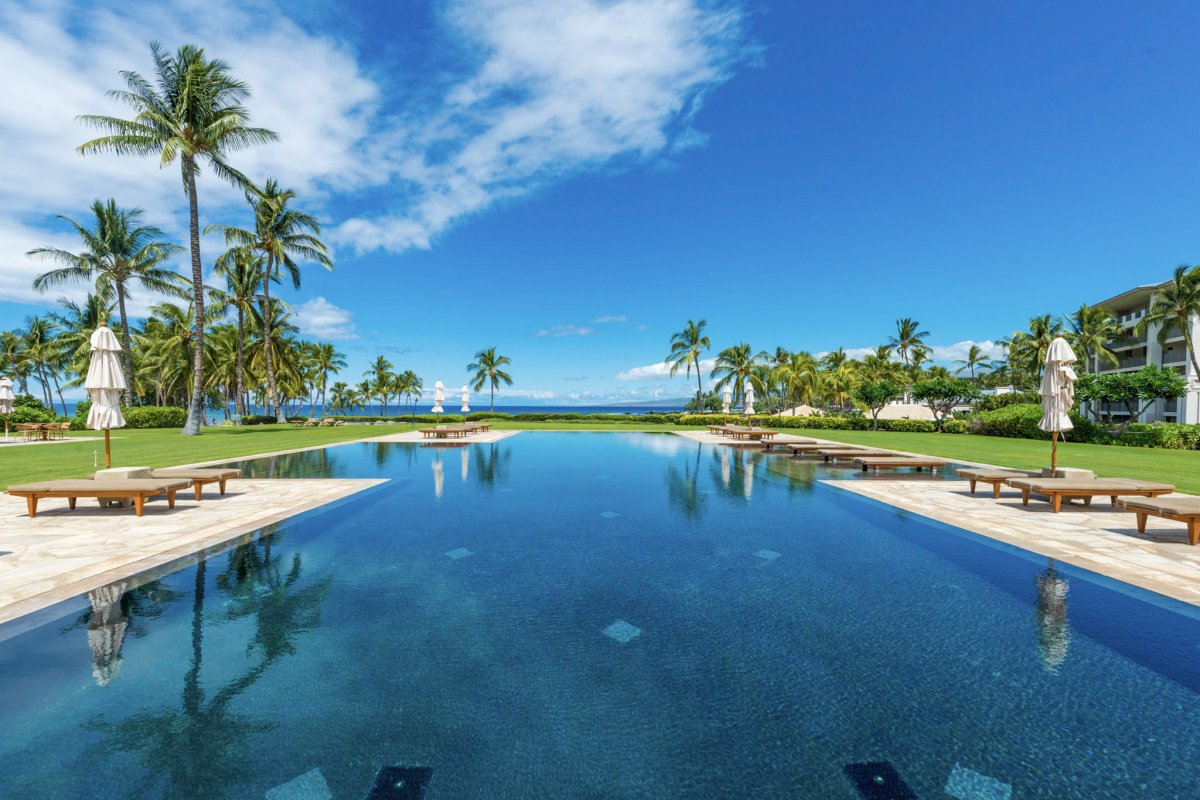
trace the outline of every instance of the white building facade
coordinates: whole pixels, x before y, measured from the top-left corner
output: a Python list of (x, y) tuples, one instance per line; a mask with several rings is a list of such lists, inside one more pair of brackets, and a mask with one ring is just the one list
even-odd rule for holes
[[(1178, 400), (1158, 400), (1139, 418), (1141, 422), (1158, 421), (1200, 424), (1200, 379), (1191, 363), (1182, 333), (1174, 327), (1168, 334), (1165, 344), (1159, 345), (1159, 325), (1150, 326), (1140, 337), (1133, 334), (1133, 328), (1147, 314), (1152, 296), (1163, 284), (1151, 284), (1137, 287), (1095, 305), (1109, 310), (1120, 324), (1127, 329), (1128, 339), (1109, 342), (1109, 349), (1120, 359), (1116, 366), (1092, 356), (1089, 371), (1104, 373), (1136, 371), (1146, 364), (1154, 364), (1176, 371), (1188, 380), (1188, 393)], [(1193, 343), (1200, 341), (1200, 319), (1194, 316), (1189, 321)], [(1128, 415), (1123, 406), (1111, 408), (1112, 418), (1119, 421)]]

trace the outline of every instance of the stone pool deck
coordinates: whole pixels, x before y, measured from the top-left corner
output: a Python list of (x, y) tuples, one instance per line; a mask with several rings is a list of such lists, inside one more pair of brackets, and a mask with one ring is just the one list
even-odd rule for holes
[[(966, 481), (932, 479), (926, 476), (884, 474), (867, 479), (822, 481), (827, 485), (938, 521), (1194, 605), (1200, 605), (1200, 548), (1188, 545), (1184, 524), (1150, 517), (1145, 535), (1137, 533), (1135, 514), (1111, 508), (1107, 498), (1097, 498), (1089, 508), (1079, 503), (1067, 503), (1059, 514), (1052, 513), (1049, 502), (1035, 499), (1023, 507), (1017, 490), (1005, 489), (998, 501), (992, 499), (990, 486), (981, 485), (973, 496)], [(741, 446), (754, 451), (753, 445), (700, 431), (682, 431), (677, 435), (708, 444)], [(816, 436), (780, 434), (773, 441), (783, 442), (807, 439), (837, 444)], [(955, 464), (971, 463), (947, 459)]]
[(0, 624), (130, 576), (225, 543), (263, 527), (382, 483), (378, 480), (321, 479), (257, 480), (232, 480), (223, 497), (210, 487), (198, 503), (190, 490), (178, 494), (175, 508), (170, 510), (164, 497), (148, 501), (144, 515), (138, 518), (131, 509), (101, 509), (94, 500), (80, 500), (75, 511), (70, 511), (65, 500), (44, 500), (35, 519), (28, 518), (24, 499), (0, 494)]
[(1184, 524), (1150, 517), (1145, 535), (1137, 534), (1135, 514), (1111, 508), (1107, 498), (1097, 498), (1089, 508), (1079, 503), (1064, 504), (1063, 511), (1054, 515), (1048, 502), (1036, 499), (1023, 507), (1017, 490), (1004, 489), (999, 500), (993, 500), (989, 486), (981, 486), (973, 496), (966, 481), (862, 480), (831, 480), (823, 483), (911, 512), (1195, 605), (1200, 605), (1200, 548), (1188, 545)]

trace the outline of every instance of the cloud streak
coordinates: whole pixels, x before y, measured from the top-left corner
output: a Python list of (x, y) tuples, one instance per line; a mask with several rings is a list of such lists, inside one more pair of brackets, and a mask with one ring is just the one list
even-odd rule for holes
[(435, 238), (457, 222), (502, 201), (529, 195), (546, 185), (589, 169), (648, 162), (702, 144), (705, 138), (691, 124), (707, 93), (727, 80), (748, 54), (740, 9), (731, 3), (667, 0), (453, 0), (444, 14), (450, 37), (476, 56), (472, 72), (459, 80), (433, 111), (409, 116), (392, 135), (377, 136), (379, 149), (388, 153), (392, 185), (405, 188), (389, 213), (348, 219), (333, 232), (337, 240), (358, 250), (429, 248)]

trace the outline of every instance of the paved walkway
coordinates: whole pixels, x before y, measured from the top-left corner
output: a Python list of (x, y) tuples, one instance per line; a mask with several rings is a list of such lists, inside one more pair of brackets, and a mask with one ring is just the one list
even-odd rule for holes
[(199, 503), (189, 491), (179, 493), (175, 509), (169, 511), (165, 498), (150, 500), (141, 518), (128, 509), (101, 509), (95, 501), (80, 500), (75, 511), (69, 511), (65, 500), (44, 500), (35, 519), (28, 518), (24, 499), (0, 494), (0, 623), (231, 540), (297, 514), (384, 482), (379, 480), (234, 480), (223, 497), (209, 487)]

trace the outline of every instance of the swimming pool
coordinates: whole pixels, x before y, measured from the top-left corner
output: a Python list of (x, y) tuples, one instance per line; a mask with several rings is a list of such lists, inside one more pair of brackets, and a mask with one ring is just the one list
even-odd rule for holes
[(856, 798), (849, 765), (870, 763), (869, 774), (898, 778), (921, 798), (1192, 798), (1200, 752), (1200, 618), (1195, 609), (841, 492), (819, 479), (856, 475), (853, 469), (698, 444), (672, 434), (536, 433), (460, 448), (355, 443), (242, 464), (252, 476), (387, 477), (385, 484), (265, 530), (259, 539), (0, 628), (0, 798), (363, 798), (384, 765), (429, 766), (428, 798)]

